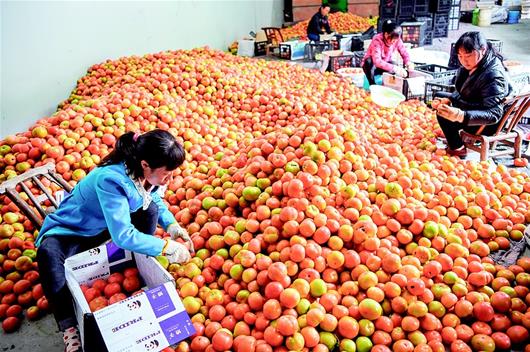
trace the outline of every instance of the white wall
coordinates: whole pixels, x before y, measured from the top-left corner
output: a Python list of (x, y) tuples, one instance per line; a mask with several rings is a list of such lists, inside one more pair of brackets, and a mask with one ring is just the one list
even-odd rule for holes
[(40, 118), (52, 114), (60, 102), (66, 99), (78, 80), (92, 64), (129, 55), (151, 53), (171, 49), (187, 49), (205, 45), (224, 50), (234, 41), (265, 26), (279, 26), (282, 22), (283, 0), (233, 0), (141, 1), (2, 1), (0, 6), (1, 38), (1, 65), (0, 140), (9, 134), (24, 131)]

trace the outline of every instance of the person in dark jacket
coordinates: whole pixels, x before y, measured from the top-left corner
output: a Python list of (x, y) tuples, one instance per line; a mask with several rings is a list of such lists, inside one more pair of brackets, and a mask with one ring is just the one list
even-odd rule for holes
[(451, 94), (440, 95), (433, 102), (433, 108), (437, 110), (437, 116), (438, 122), (447, 140), (447, 154), (462, 157), (467, 156), (467, 151), (458, 131), (463, 130), (472, 133), (476, 132), (480, 126), (487, 125), (483, 132), (486, 136), (494, 133), (498, 124), (504, 113), (502, 101), (509, 95), (511, 89), (505, 68), (502, 62), (502, 58), (491, 46), (480, 32), (468, 32), (463, 34), (455, 44), (455, 49), (458, 54), (458, 58), (462, 66), (457, 73), (455, 84), (456, 91)]
[(314, 41), (320, 41), (320, 35), (325, 33), (330, 34), (332, 33), (327, 16), (330, 11), (330, 5), (322, 5), (319, 10), (311, 19), (308, 24), (307, 31), (308, 39)]

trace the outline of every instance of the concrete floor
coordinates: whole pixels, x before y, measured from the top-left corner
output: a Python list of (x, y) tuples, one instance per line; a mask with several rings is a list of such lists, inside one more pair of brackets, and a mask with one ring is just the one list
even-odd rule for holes
[[(490, 39), (495, 39), (503, 41), (503, 48), (502, 53), (507, 59), (519, 61), (524, 64), (530, 65), (530, 24), (530, 20), (526, 20), (518, 24), (512, 25), (500, 24), (496, 24), (489, 27), (478, 27), (465, 23), (461, 23), (458, 31), (450, 31), (448, 38), (435, 38), (433, 44), (425, 49), (440, 50), (449, 52), (451, 44), (455, 42), (463, 32), (480, 30)], [(57, 330), (55, 323), (51, 315), (47, 315), (40, 320), (35, 322), (29, 322), (25, 320), (20, 330), (12, 334), (6, 334), (0, 333), (0, 352), (15, 351), (26, 351), (38, 350), (50, 352), (63, 351), (63, 347), (61, 335)], [(467, 156), (470, 160), (478, 159), (478, 154)], [(511, 164), (511, 160), (505, 160), (507, 166)], [(496, 161), (504, 164), (503, 160), (496, 160)], [(530, 170), (526, 170), (529, 174)]]
[(494, 24), (488, 27), (480, 27), (467, 23), (460, 23), (459, 29), (454, 31), (449, 31), (449, 38), (434, 38), (433, 45), (424, 47), (430, 50), (439, 50), (450, 53), (451, 43), (455, 43), (463, 33), (470, 31), (479, 31), (485, 34), (486, 38), (499, 40), (503, 42), (502, 53), (505, 59), (519, 61), (526, 65), (530, 65), (530, 20), (524, 20), (516, 24)]

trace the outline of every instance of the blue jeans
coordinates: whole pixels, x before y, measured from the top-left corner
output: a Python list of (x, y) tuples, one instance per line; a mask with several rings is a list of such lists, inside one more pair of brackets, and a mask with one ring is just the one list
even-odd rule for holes
[(319, 41), (320, 39), (320, 35), (318, 34), (309, 33), (308, 35), (308, 39), (312, 41)]
[[(64, 331), (71, 327), (77, 326), (77, 322), (74, 310), (73, 299), (66, 283), (64, 263), (66, 259), (74, 255), (98, 246), (110, 238), (109, 230), (106, 230), (95, 236), (90, 237), (76, 236), (55, 236), (51, 235), (44, 238), (39, 247), (37, 253), (37, 260), (39, 264), (40, 279), (44, 293), (48, 301), (60, 331)], [(140, 231), (149, 234), (154, 234), (157, 225), (158, 217), (158, 209), (155, 203), (151, 202), (149, 208), (145, 211), (141, 209), (131, 214), (131, 223)]]

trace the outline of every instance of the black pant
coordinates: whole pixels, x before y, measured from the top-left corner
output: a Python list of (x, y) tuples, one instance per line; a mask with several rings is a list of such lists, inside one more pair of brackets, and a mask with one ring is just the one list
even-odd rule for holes
[[(458, 149), (464, 145), (464, 144), (459, 132), (461, 130), (471, 133), (476, 133), (481, 126), (467, 126), (463, 123), (453, 122), (439, 116), (436, 117), (447, 141), (448, 147), (453, 150)], [(492, 125), (488, 125), (482, 132), (482, 134), (487, 136), (492, 135), (496, 132), (497, 124)]]
[[(63, 331), (71, 327), (77, 326), (76, 316), (74, 310), (73, 299), (66, 283), (64, 263), (67, 258), (79, 253), (98, 246), (111, 237), (107, 229), (96, 236), (89, 237), (77, 236), (55, 236), (51, 235), (44, 238), (39, 247), (37, 253), (37, 258), (39, 266), (40, 279), (44, 293), (47, 298), (56, 321), (60, 330)], [(140, 231), (149, 234), (154, 234), (157, 225), (158, 217), (158, 209), (155, 203), (151, 202), (149, 208), (145, 211), (141, 209), (131, 214), (131, 223)]]
[(374, 85), (375, 83), (375, 76), (377, 75), (381, 75), (385, 72), (388, 72), (375, 66), (371, 57), (367, 57), (369, 58), (366, 58), (362, 67), (365, 74), (370, 85)]

